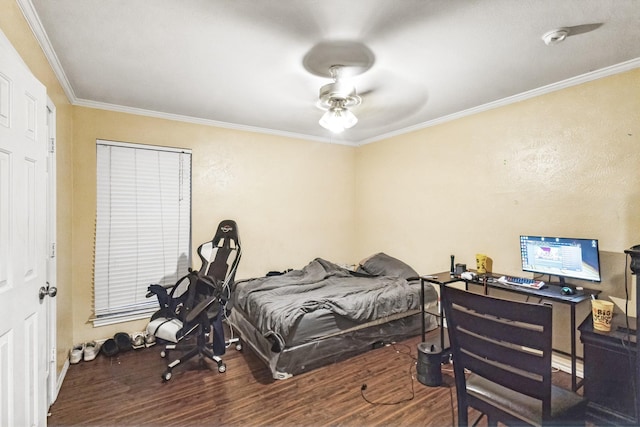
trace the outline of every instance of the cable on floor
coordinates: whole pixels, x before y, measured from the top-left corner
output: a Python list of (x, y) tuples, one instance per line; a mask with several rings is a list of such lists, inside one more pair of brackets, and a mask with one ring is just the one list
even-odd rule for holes
[[(360, 389), (362, 398), (368, 403), (372, 405), (395, 405), (408, 402), (415, 398), (415, 390), (414, 385), (415, 377), (413, 373), (416, 366), (417, 358), (411, 354), (411, 348), (405, 344), (400, 344), (392, 343), (390, 344), (397, 354), (401, 354), (407, 356), (411, 358), (411, 364), (408, 371), (411, 381), (411, 396), (407, 398), (395, 401), (388, 402), (382, 401), (373, 401), (368, 399), (365, 394), (367, 390), (367, 383), (362, 384)], [(406, 347), (407, 351), (402, 351), (398, 350), (397, 346), (401, 346)]]

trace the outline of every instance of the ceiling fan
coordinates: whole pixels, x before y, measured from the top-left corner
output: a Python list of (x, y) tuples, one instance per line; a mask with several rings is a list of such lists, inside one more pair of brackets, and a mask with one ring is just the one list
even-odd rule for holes
[[(385, 122), (396, 122), (401, 123), (425, 105), (427, 98), (427, 92), (422, 83), (416, 83), (404, 77), (399, 70), (383, 67), (374, 67), (376, 60), (372, 51), (363, 42), (344, 40), (325, 40), (313, 46), (303, 58), (303, 66), (311, 75), (333, 80), (321, 85), (315, 105), (325, 111), (318, 124), (335, 134), (351, 128), (359, 122), (354, 112), (367, 119), (369, 129), (384, 118)], [(353, 80), (357, 76), (359, 91), (354, 87)]]
[(319, 91), (319, 99), (317, 103), (318, 107), (326, 111), (318, 122), (321, 126), (335, 133), (339, 133), (354, 126), (358, 121), (357, 116), (349, 109), (360, 104), (362, 100), (357, 94), (354, 86), (343, 79), (344, 65), (333, 65), (328, 69), (333, 82), (322, 86)]

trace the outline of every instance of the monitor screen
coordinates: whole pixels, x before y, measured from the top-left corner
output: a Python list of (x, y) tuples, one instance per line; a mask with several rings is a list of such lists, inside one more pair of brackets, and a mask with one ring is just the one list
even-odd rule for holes
[(598, 239), (585, 239), (531, 236), (520, 236), (520, 246), (522, 265), (522, 271), (558, 276), (563, 283), (565, 277), (597, 282), (601, 281), (599, 258)]

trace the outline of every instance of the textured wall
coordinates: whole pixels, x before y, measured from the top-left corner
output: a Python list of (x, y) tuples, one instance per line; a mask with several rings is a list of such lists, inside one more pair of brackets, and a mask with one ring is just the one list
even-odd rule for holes
[[(113, 335), (114, 330), (139, 330), (145, 322), (95, 330), (87, 321), (91, 313), (93, 226), (95, 214), (95, 138), (193, 148), (194, 169), (193, 247), (210, 237), (219, 219), (228, 217), (237, 219), (245, 252), (238, 277), (249, 277), (273, 269), (296, 268), (319, 255), (337, 262), (351, 262), (380, 250), (406, 260), (423, 273), (449, 269), (449, 253), (471, 266), (476, 252), (485, 252), (493, 258), (495, 271), (520, 275), (517, 239), (520, 233), (595, 237), (600, 239), (604, 282), (598, 286), (607, 295), (624, 297), (624, 249), (640, 242), (640, 70), (610, 77), (359, 148), (330, 145), (74, 107), (70, 105), (14, 0), (0, 0), (0, 26), (37, 78), (44, 83), (57, 108), (58, 215), (58, 361), (63, 362), (72, 343)], [(553, 311), (559, 322), (566, 322), (566, 309)], [(565, 343), (566, 335), (555, 339)]]
[[(608, 295), (624, 297), (624, 249), (640, 242), (640, 79), (640, 69), (573, 87), (359, 148), (357, 155), (357, 227), (358, 257), (376, 250), (383, 250), (408, 261), (423, 274), (449, 269), (449, 254), (456, 254), (456, 261), (473, 267), (475, 253), (486, 253), (492, 258), (494, 271), (522, 276), (519, 257), (519, 234), (596, 238), (600, 241), (603, 283), (593, 286)], [(554, 311), (554, 316), (565, 322), (565, 307)], [(586, 303), (577, 317), (582, 320), (589, 311)], [(566, 342), (566, 335), (555, 340)]]
[(243, 253), (236, 279), (260, 276), (271, 270), (302, 267), (317, 256), (337, 262), (351, 262), (354, 249), (354, 235), (353, 226), (355, 205), (353, 201), (355, 148), (351, 147), (291, 139), (86, 108), (76, 107), (74, 118), (74, 240), (73, 303), (74, 337), (79, 342), (97, 338), (108, 338), (118, 331), (130, 332), (143, 329), (147, 322), (143, 321), (96, 328), (86, 321), (92, 315), (93, 299), (92, 275), (96, 172), (95, 139), (103, 139), (192, 149), (192, 216), (193, 266), (200, 267), (195, 250), (202, 243), (212, 238), (220, 219), (234, 219), (238, 224)]

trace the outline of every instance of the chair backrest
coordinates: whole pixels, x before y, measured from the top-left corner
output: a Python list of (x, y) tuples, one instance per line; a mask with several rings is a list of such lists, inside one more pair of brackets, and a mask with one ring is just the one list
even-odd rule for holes
[[(160, 309), (152, 315), (151, 320), (162, 317), (168, 319), (176, 318), (184, 322), (189, 314), (201, 303), (213, 297), (221, 295), (222, 290), (220, 284), (217, 285), (211, 280), (201, 276), (199, 272), (191, 271), (189, 273), (178, 280), (175, 285), (170, 288), (155, 284), (149, 286), (149, 292), (148, 296), (155, 294), (158, 299)], [(203, 312), (210, 318), (215, 317), (219, 308), (213, 304), (209, 304)]]
[(201, 261), (201, 265), (199, 273), (210, 277), (221, 284), (228, 292), (235, 279), (235, 275), (241, 256), (241, 248), (237, 225), (234, 220), (223, 220), (219, 224), (215, 235), (212, 240), (201, 245), (197, 251)]
[(509, 390), (507, 394), (517, 400), (517, 394), (524, 395), (539, 401), (542, 411), (542, 420), (549, 420), (551, 413), (551, 367), (552, 345), (552, 306), (544, 304), (538, 304), (501, 299), (444, 286), (442, 290), (443, 304), (451, 345), (458, 401), (460, 423), (467, 425), (467, 406), (472, 406), (494, 419), (500, 419), (504, 422), (517, 420), (518, 416), (504, 411), (487, 403), (491, 399), (479, 399), (468, 392), (465, 368), (475, 376)]

